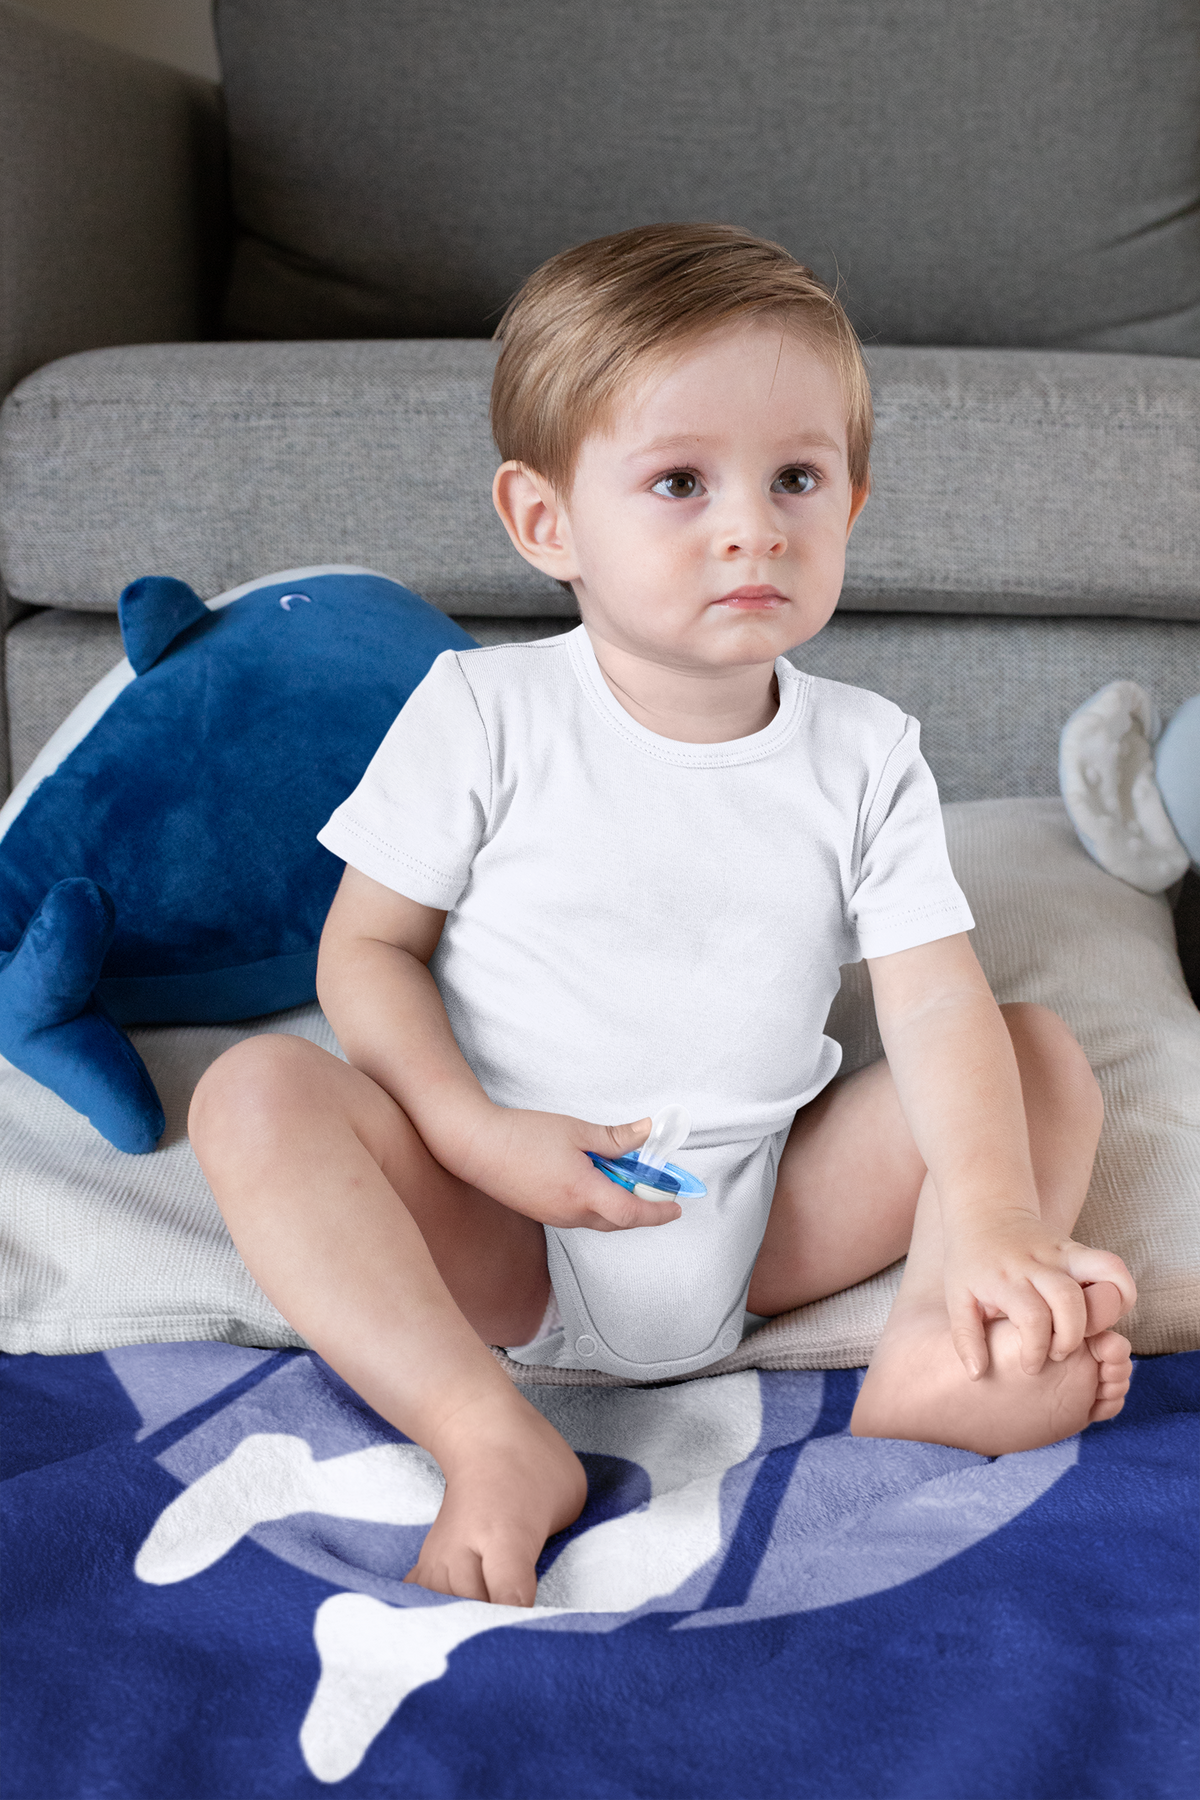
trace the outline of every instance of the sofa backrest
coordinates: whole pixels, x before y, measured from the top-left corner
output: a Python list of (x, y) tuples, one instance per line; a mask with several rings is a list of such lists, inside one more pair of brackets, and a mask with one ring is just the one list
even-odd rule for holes
[(732, 221), (777, 239), (828, 280), (840, 280), (854, 321), (868, 340), (902, 344), (1043, 346), (1200, 355), (1200, 7), (1192, 0), (695, 0), (243, 0), (216, 0), (238, 235), (225, 321), (230, 335), (263, 338), (489, 336), (507, 299), (536, 264), (564, 246), (645, 221), (692, 218)]
[[(0, 434), (0, 548), (8, 591), (20, 602), (112, 610), (125, 582), (147, 572), (179, 574), (206, 597), (275, 568), (330, 562), (363, 563), (400, 578), (452, 614), (557, 616), (573, 605), (555, 582), (533, 570), (513, 549), (490, 503), (491, 478), (499, 460), (486, 420), (495, 346), (484, 341), (169, 345), (95, 351), (60, 360), (26, 379), (4, 405)], [(1200, 360), (1030, 352), (883, 348), (869, 352), (877, 418), (872, 497), (850, 540), (844, 610), (1200, 620)]]

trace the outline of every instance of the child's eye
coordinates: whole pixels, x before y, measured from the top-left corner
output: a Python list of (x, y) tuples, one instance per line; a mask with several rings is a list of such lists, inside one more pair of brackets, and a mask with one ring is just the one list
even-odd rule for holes
[(772, 491), (793, 495), (805, 494), (813, 490), (817, 484), (817, 475), (812, 469), (804, 467), (792, 467), (784, 470), (778, 475), (772, 485)]
[(651, 491), (669, 498), (689, 499), (696, 496), (701, 490), (700, 478), (691, 471), (678, 470), (660, 478), (654, 485)]

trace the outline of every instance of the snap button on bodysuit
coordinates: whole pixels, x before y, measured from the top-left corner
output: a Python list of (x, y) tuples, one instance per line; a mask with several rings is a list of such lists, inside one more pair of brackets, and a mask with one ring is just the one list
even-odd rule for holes
[(575, 1349), (577, 1354), (583, 1357), (589, 1357), (595, 1354), (597, 1347), (597, 1342), (593, 1337), (587, 1334), (582, 1334), (575, 1340)]

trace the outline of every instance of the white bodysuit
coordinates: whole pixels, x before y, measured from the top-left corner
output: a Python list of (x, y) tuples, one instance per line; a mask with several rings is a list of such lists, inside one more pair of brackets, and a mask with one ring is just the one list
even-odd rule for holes
[(430, 965), (464, 1056), (493, 1102), (615, 1123), (644, 1117), (676, 1099), (689, 1107), (694, 1130), (677, 1159), (709, 1185), (673, 1224), (615, 1233), (546, 1230), (551, 1277), (565, 1326), (537, 1356), (649, 1380), (688, 1372), (722, 1356), (737, 1342), (751, 1270), (766, 1222), (779, 1154), (795, 1113), (835, 1075), (842, 1051), (822, 1030), (845, 963), (895, 952), (971, 928), (973, 919), (949, 867), (935, 783), (919, 752), (919, 726), (879, 695), (806, 675), (778, 659), (779, 710), (765, 730), (733, 742), (705, 745), (666, 740), (636, 723), (609, 692), (584, 628), (535, 643), (442, 653), (396, 719), (359, 784), (318, 836), (326, 848), (381, 883), (449, 916)]

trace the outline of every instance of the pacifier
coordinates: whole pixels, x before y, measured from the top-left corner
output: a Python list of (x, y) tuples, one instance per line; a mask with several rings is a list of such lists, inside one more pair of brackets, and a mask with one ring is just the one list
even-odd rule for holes
[(698, 1198), (708, 1193), (705, 1184), (686, 1170), (667, 1160), (686, 1141), (691, 1129), (690, 1116), (685, 1108), (678, 1104), (665, 1107), (653, 1117), (650, 1135), (641, 1149), (613, 1159), (587, 1151), (591, 1161), (607, 1178), (641, 1198), (652, 1200)]

